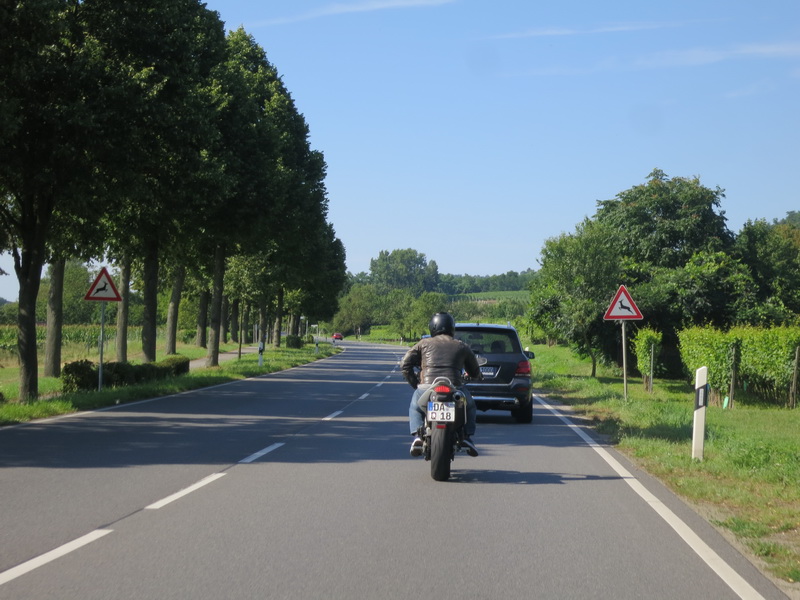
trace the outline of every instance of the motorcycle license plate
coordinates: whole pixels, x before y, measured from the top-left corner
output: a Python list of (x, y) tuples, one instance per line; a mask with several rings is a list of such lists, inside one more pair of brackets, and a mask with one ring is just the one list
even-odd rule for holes
[(455, 413), (456, 407), (454, 402), (436, 402), (428, 401), (428, 420), (435, 422), (450, 422), (455, 421)]

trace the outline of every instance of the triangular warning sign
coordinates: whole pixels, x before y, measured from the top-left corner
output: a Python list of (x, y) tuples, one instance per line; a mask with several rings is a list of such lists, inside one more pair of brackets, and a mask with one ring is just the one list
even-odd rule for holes
[(604, 320), (640, 320), (644, 317), (633, 300), (625, 286), (621, 285), (618, 290), (604, 316)]
[(122, 300), (106, 268), (102, 267), (100, 272), (84, 298), (85, 300), (106, 301), (112, 301), (117, 302)]

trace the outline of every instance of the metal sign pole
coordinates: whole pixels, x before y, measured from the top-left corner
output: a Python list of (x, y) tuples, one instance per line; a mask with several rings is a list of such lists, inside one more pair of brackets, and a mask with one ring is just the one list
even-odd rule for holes
[(624, 400), (627, 401), (628, 399), (628, 393), (627, 370), (627, 359), (626, 336), (626, 321), (622, 320), (622, 343), (623, 365), (623, 372), (624, 394)]
[(103, 360), (104, 338), (104, 329), (105, 311), (106, 303), (104, 300), (101, 304), (101, 323), (99, 343), (99, 357), (98, 380), (98, 391), (102, 391), (103, 371)]

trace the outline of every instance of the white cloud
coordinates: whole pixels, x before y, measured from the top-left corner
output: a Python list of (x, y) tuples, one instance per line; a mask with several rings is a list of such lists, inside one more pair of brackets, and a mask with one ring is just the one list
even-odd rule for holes
[(587, 29), (575, 29), (554, 27), (528, 30), (497, 35), (489, 39), (513, 39), (538, 37), (571, 36), (588, 35), (610, 33), (631, 32), (679, 27), (685, 25), (681, 23), (621, 23), (595, 27)]
[(741, 58), (800, 58), (800, 42), (786, 42), (782, 43), (747, 44), (725, 49), (698, 48), (660, 53), (636, 60), (636, 66), (645, 68), (664, 67), (701, 66)]
[(274, 25), (291, 23), (338, 15), (369, 12), (393, 9), (401, 9), (438, 6), (455, 2), (458, 0), (371, 0), (360, 2), (331, 4), (313, 11), (289, 17), (277, 18), (259, 22), (254, 26)]

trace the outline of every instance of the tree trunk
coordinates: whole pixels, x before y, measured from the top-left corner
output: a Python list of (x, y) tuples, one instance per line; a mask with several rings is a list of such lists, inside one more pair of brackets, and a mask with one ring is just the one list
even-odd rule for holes
[(159, 265), (158, 260), (158, 242), (152, 239), (146, 249), (144, 262), (143, 277), (143, 297), (144, 303), (142, 335), (143, 362), (156, 362), (157, 310), (158, 280)]
[(242, 316), (241, 320), (242, 324), (240, 328), (240, 338), (243, 343), (248, 343), (250, 339), (251, 319), (250, 317), (251, 313), (251, 304), (242, 301)]
[(47, 325), (45, 351), (44, 377), (59, 377), (61, 365), (62, 332), (63, 320), (63, 289), (66, 258), (61, 258), (52, 262), (50, 287), (47, 308)]
[(205, 288), (199, 295), (197, 322), (196, 344), (198, 347), (207, 348), (208, 313), (210, 298), (210, 292)]
[(236, 343), (240, 342), (239, 333), (239, 325), (241, 305), (240, 299), (236, 299), (230, 303), (230, 332), (232, 341)]
[(127, 362), (128, 323), (129, 321), (130, 299), (130, 285), (131, 263), (130, 258), (123, 258), (121, 269), (121, 282), (118, 290), (122, 299), (118, 307), (116, 314), (116, 360), (119, 362)]
[(259, 332), (259, 338), (257, 341), (257, 343), (266, 345), (267, 322), (267, 311), (266, 302), (262, 301), (259, 304), (258, 318)]
[(214, 367), (219, 365), (219, 355), (223, 292), (226, 252), (223, 245), (219, 244), (215, 249), (213, 273), (213, 287), (210, 316), (210, 320), (209, 343), (206, 364), (207, 367)]
[(179, 311), (181, 296), (185, 279), (186, 271), (185, 267), (181, 265), (177, 267), (174, 273), (173, 280), (172, 290), (167, 312), (166, 335), (166, 346), (165, 350), (168, 355), (177, 353), (177, 335)]
[(38, 398), (38, 364), (36, 330), (36, 302), (41, 281), (41, 273), (44, 262), (44, 232), (38, 237), (35, 231), (31, 240), (24, 240), (28, 243), (23, 246), (21, 258), (17, 248), (13, 250), (15, 269), (19, 285), (18, 314), (17, 320), (18, 328), (18, 352), (20, 365), (19, 394), (20, 401), (25, 402)]
[(222, 304), (221, 327), (221, 343), (227, 343), (229, 339), (229, 300), (227, 296), (224, 296)]
[(279, 287), (277, 294), (275, 316), (273, 330), (273, 343), (276, 348), (281, 346), (281, 332), (284, 291), (282, 287)]

